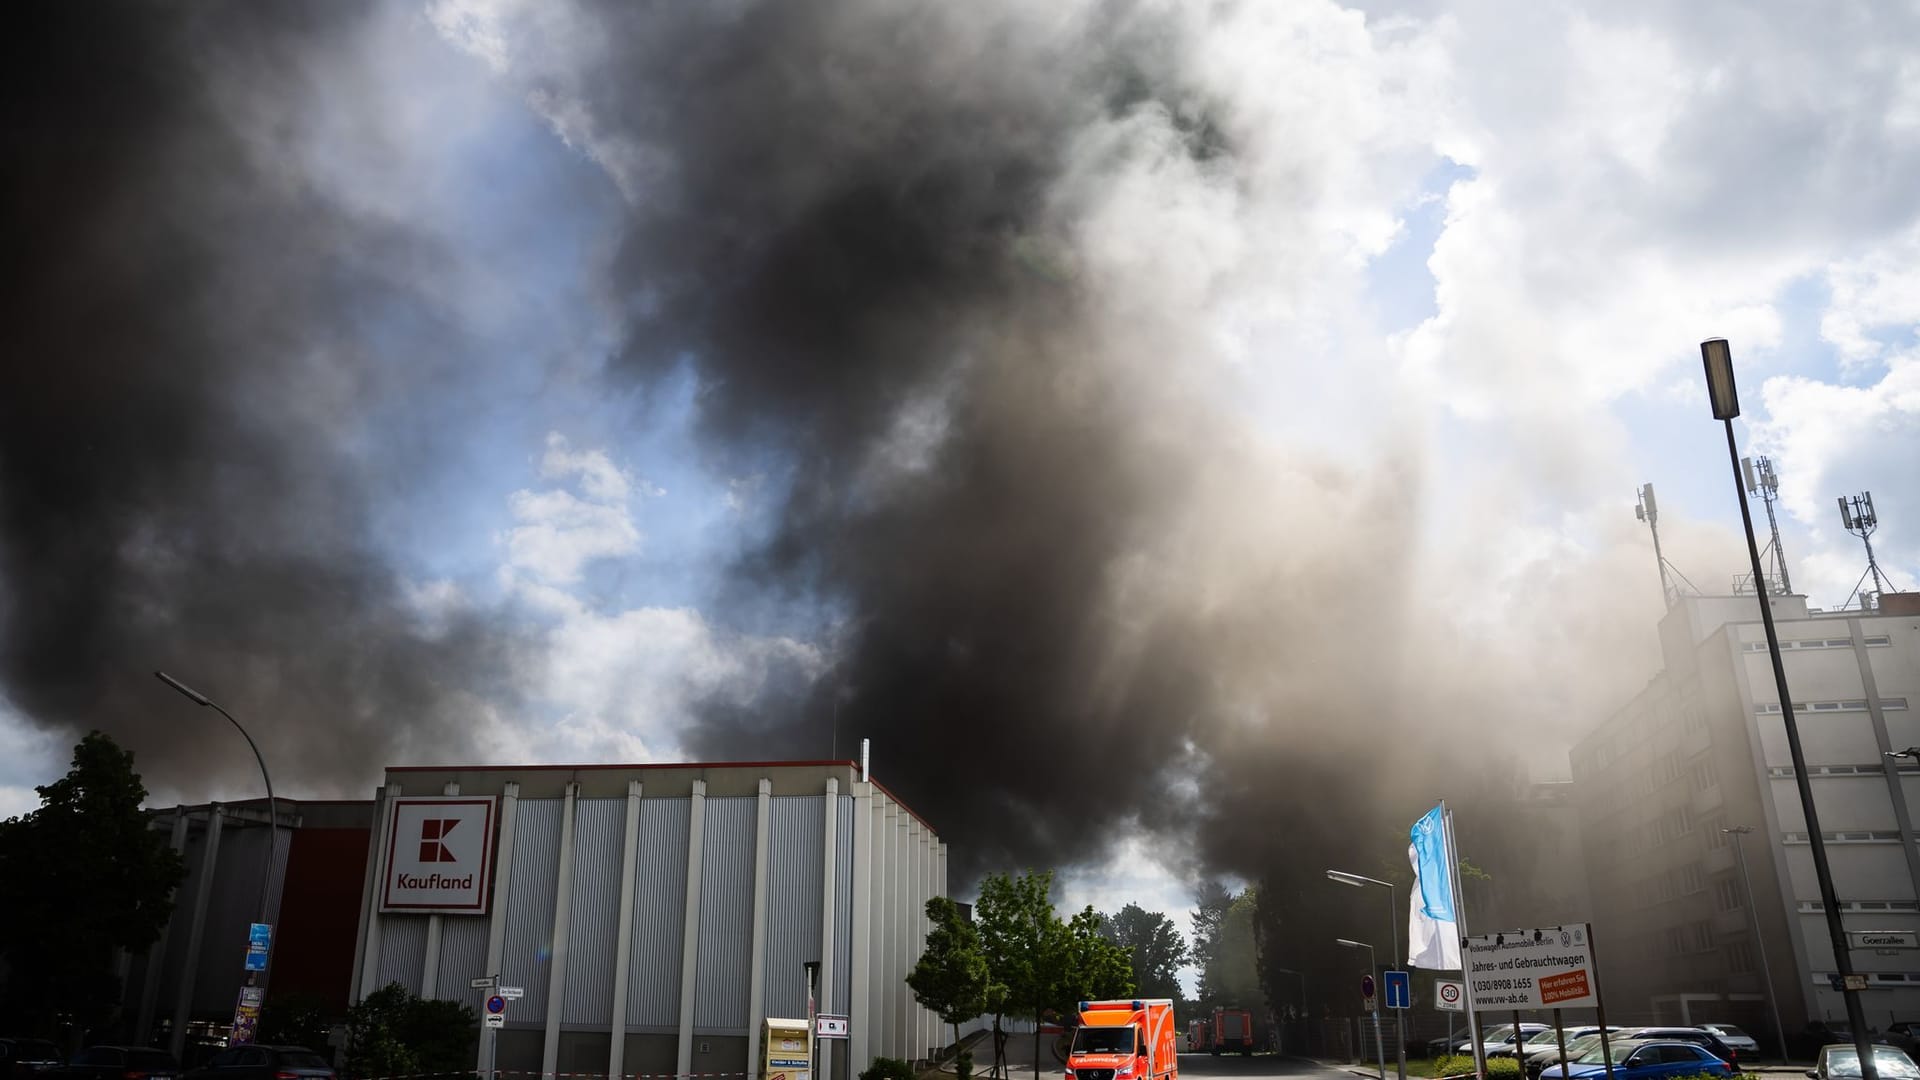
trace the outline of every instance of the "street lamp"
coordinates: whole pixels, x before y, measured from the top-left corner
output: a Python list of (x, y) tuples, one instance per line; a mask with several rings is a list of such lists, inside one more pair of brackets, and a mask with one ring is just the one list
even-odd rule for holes
[[(261, 771), (269, 805), (269, 832), (258, 906), (259, 913), (256, 922), (268, 924), (270, 884), (275, 858), (277, 823), (277, 806), (269, 774), (263, 758), (253, 739), (233, 716), (211, 699), (187, 686), (164, 672), (155, 671), (157, 678), (198, 705), (215, 709), (243, 736), (254, 755)], [(249, 983), (254, 979), (254, 973), (249, 972)]]
[(1721, 828), (1720, 832), (1731, 837), (1745, 892), (1750, 928), (1760, 964), (1766, 996), (1783, 1063), (1788, 1060), (1785, 1032), (1779, 1015), (1758, 913), (1742, 842), (1744, 836), (1754, 831), (1751, 826), (1741, 825)]
[[(1374, 1032), (1376, 1037), (1376, 1058), (1380, 1080), (1385, 1080), (1384, 1063), (1384, 1050), (1382, 1038), (1377, 997), (1378, 990), (1376, 987), (1376, 998), (1372, 1011)], [(1378, 968), (1374, 958), (1375, 954), (1373, 946), (1366, 943), (1344, 938), (1337, 938), (1336, 944), (1351, 948), (1365, 949), (1369, 956), (1369, 979)]]
[[(1389, 936), (1394, 971), (1399, 969), (1396, 887), (1393, 883), (1368, 876), (1331, 869), (1325, 872), (1328, 880), (1355, 887), (1383, 887), (1388, 890), (1389, 902)], [(1399, 1080), (1406, 1080), (1406, 1064), (1403, 1009), (1395, 1009)]]
[[(1858, 990), (1852, 988), (1853, 969), (1846, 935), (1816, 809), (1771, 610), (1771, 598), (1763, 588), (1757, 594), (1787, 740), (1837, 971), (1842, 979), (1842, 993), (1864, 1080), (1879, 1080)], [(1765, 581), (1740, 467), (1732, 422), (1740, 413), (1729, 345), (1725, 338), (1712, 338), (1700, 343), (1713, 416), (1723, 423), (1754, 581)]]

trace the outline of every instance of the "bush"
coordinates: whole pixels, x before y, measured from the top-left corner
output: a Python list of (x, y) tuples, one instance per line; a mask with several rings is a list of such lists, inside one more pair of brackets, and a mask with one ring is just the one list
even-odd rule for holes
[(955, 1063), (957, 1080), (970, 1080), (972, 1073), (972, 1055), (967, 1049), (961, 1048), (956, 1056)]
[[(1454, 1054), (1435, 1059), (1431, 1072), (1433, 1077), (1472, 1076), (1475, 1072), (1475, 1062), (1473, 1056)], [(1487, 1070), (1489, 1078), (1518, 1078), (1521, 1074), (1519, 1063), (1512, 1058), (1494, 1058), (1487, 1061)]]
[(859, 1073), (859, 1080), (915, 1080), (915, 1073), (909, 1063), (900, 1059), (881, 1057), (875, 1059), (869, 1068)]

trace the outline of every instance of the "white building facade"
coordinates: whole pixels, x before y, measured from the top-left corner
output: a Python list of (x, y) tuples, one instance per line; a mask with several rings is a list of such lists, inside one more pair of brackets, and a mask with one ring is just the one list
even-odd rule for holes
[(937, 1017), (918, 1006), (904, 981), (925, 943), (925, 901), (946, 893), (946, 850), (928, 825), (850, 762), (641, 766), (390, 768), (378, 794), (355, 953), (353, 999), (395, 982), (420, 995), (460, 1001), (480, 1010), (488, 993), (472, 984), (497, 974), (501, 986), (517, 988), (489, 1054), (484, 1037), (476, 1067), (510, 1073), (620, 1076), (753, 1073), (763, 1018), (807, 1016), (805, 964), (819, 963), (818, 1012), (850, 1017), (851, 1038), (822, 1043), (821, 1071), (826, 1078), (853, 1076), (877, 1056), (923, 1059), (946, 1041)]
[[(1661, 1022), (1735, 1021), (1768, 1031), (1760, 952), (1772, 970), (1774, 996), (1789, 1034), (1811, 1020), (1845, 1022), (1844, 997), (1829, 986), (1836, 967), (1756, 596), (1681, 597), (1659, 626), (1666, 665), (1644, 691), (1576, 746), (1571, 763), (1585, 830), (1583, 839), (1612, 1014)], [(1910, 809), (1920, 794), (1920, 762), (1887, 754), (1920, 744), (1920, 595), (1886, 593), (1875, 610), (1809, 611), (1803, 596), (1772, 597), (1782, 659), (1843, 920), (1848, 931), (1920, 930), (1920, 843)], [(1877, 1027), (1920, 1016), (1920, 950), (1863, 948), (1850, 952), (1854, 969), (1868, 974), (1867, 1017)], [(1744, 853), (1754, 893), (1750, 911), (1736, 855)]]

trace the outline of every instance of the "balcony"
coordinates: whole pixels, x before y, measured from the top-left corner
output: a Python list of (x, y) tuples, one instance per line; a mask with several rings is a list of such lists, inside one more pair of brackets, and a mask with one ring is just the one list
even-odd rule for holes
[(1706, 869), (1709, 874), (1718, 873), (1733, 870), (1736, 865), (1734, 853), (1730, 844), (1709, 850), (1704, 861)]
[(1712, 929), (1717, 939), (1723, 940), (1730, 937), (1745, 935), (1749, 930), (1748, 918), (1746, 909), (1738, 908), (1730, 911), (1717, 912), (1712, 919)]
[(1703, 791), (1696, 791), (1691, 798), (1691, 808), (1697, 820), (1706, 816), (1724, 805), (1724, 796), (1720, 787), (1717, 783)]

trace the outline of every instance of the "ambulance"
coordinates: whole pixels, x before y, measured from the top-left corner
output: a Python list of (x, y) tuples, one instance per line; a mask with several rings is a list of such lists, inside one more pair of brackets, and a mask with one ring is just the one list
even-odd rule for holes
[(1178, 1036), (1171, 999), (1135, 999), (1127, 1000), (1080, 1002), (1079, 1022), (1066, 1065), (1065, 1080), (1178, 1080)]

